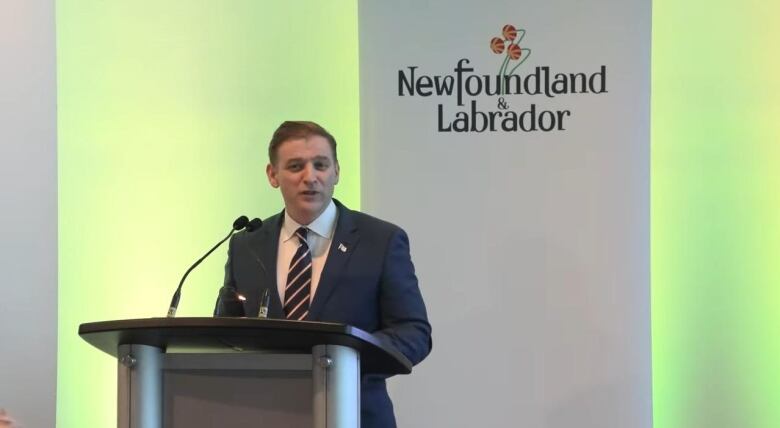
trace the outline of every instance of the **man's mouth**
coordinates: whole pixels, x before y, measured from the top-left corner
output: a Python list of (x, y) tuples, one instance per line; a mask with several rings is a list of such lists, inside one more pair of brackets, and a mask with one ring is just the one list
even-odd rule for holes
[(318, 192), (313, 190), (306, 190), (301, 192), (301, 194), (305, 196), (314, 196), (318, 194)]

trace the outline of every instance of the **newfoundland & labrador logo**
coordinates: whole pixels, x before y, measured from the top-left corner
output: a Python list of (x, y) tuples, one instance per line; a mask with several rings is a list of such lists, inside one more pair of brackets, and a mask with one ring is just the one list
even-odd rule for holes
[[(504, 57), (496, 74), (479, 74), (468, 58), (459, 59), (453, 69), (453, 73), (432, 75), (423, 73), (419, 66), (409, 66), (398, 71), (398, 96), (435, 97), (441, 99), (437, 106), (437, 132), (545, 132), (566, 131), (567, 120), (574, 113), (569, 109), (547, 110), (540, 108), (533, 102), (528, 103), (519, 111), (512, 107), (510, 103), (522, 103), (526, 97), (544, 96), (550, 99), (572, 94), (588, 94), (597, 95), (607, 93), (607, 68), (602, 64), (599, 70), (589, 72), (553, 72), (549, 66), (537, 66), (531, 70), (518, 68), (531, 56), (531, 49), (521, 45), (526, 33), (524, 29), (506, 24), (502, 29), (502, 37), (493, 37), (490, 41), (490, 51)], [(486, 95), (495, 97), (495, 110), (483, 110), (474, 97)]]

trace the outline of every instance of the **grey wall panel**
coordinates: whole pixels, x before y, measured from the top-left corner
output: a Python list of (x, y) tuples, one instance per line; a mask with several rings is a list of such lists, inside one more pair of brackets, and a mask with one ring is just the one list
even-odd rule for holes
[(53, 1), (6, 0), (0, 3), (0, 202), (0, 288), (2, 292), (0, 300), (0, 407), (7, 408), (24, 427), (53, 427), (55, 423), (57, 332), (57, 205), (55, 12)]

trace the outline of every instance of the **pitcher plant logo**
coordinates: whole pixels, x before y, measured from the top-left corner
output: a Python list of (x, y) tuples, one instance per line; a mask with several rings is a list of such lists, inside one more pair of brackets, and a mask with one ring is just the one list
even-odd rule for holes
[[(505, 25), (502, 29), (502, 33), (503, 39), (498, 37), (493, 37), (490, 42), (490, 48), (493, 53), (498, 54), (506, 53), (505, 57), (498, 72), (498, 76), (500, 76), (499, 95), (505, 94), (505, 83), (507, 75), (514, 75), (515, 70), (524, 62), (525, 62), (532, 51), (527, 48), (521, 48), (520, 43), (525, 35), (525, 30), (521, 29), (517, 30), (513, 25)], [(507, 73), (507, 69), (511, 61), (516, 61), (519, 60), (517, 64)], [(505, 51), (505, 41), (509, 43)]]
[[(573, 113), (571, 109), (560, 105), (565, 96), (575, 94), (599, 95), (607, 93), (607, 65), (600, 65), (596, 71), (582, 72), (554, 72), (548, 65), (537, 65), (532, 68), (522, 67), (531, 57), (532, 50), (526, 45), (526, 29), (508, 23), (501, 28), (501, 37), (494, 36), (490, 39), (489, 48), (493, 55), (504, 55), (495, 74), (480, 74), (469, 58), (461, 58), (456, 61), (452, 73), (436, 74), (422, 74), (420, 65), (411, 65), (398, 70), (398, 97), (435, 97), (441, 100), (436, 107), (438, 132), (557, 132), (566, 131)], [(494, 96), (495, 109), (485, 111), (479, 105), (490, 100)], [(535, 98), (541, 96), (547, 100), (542, 107), (536, 104)], [(545, 60), (542, 55), (537, 48), (533, 61)], [(526, 102), (520, 109), (513, 108), (511, 104)]]

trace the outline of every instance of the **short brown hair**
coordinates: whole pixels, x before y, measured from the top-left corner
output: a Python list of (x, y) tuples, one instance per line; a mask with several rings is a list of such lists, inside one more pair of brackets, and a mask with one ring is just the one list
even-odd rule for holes
[(272, 165), (276, 165), (278, 148), (285, 141), (296, 139), (304, 139), (314, 135), (321, 136), (327, 140), (331, 148), (333, 156), (333, 160), (337, 163), (336, 146), (335, 138), (326, 130), (315, 122), (307, 121), (285, 121), (275, 131), (269, 144), (268, 151), (269, 159)]

